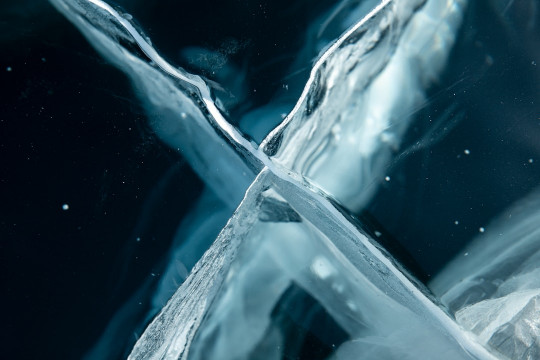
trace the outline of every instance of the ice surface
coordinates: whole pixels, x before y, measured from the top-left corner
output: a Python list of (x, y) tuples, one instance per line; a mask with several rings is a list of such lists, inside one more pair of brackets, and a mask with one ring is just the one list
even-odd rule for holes
[(100, 0), (50, 0), (54, 5), (74, 23), (102, 56), (125, 73), (131, 80), (149, 116), (150, 124), (158, 136), (171, 147), (180, 151), (192, 167), (211, 189), (230, 206), (236, 207), (255, 175), (253, 171), (230, 146), (226, 146), (221, 135), (213, 129), (216, 118), (208, 113), (216, 111), (215, 107), (206, 106), (210, 101), (210, 90), (204, 81), (198, 76), (190, 74), (167, 63), (151, 46), (148, 39), (130, 22), (130, 18)]
[(385, 3), (371, 16), (358, 23), (342, 36), (316, 63), (307, 86), (295, 108), (283, 123), (272, 132), (262, 145), (275, 162), (304, 175), (352, 210), (358, 210), (370, 199), (377, 187), (374, 183), (383, 178), (383, 172), (409, 124), (411, 116), (424, 103), (424, 92), (437, 77), (444, 65), (449, 51), (452, 47), (464, 11), (465, 1), (429, 1), (419, 9), (425, 1), (397, 1)]
[(479, 236), (465, 251), (469, 255), (458, 257), (430, 284), (433, 290), (455, 315), (459, 324), (477, 334), (480, 340), (512, 359), (535, 359), (540, 353), (540, 308), (538, 303), (540, 289), (540, 191), (537, 190), (514, 206), (487, 228), (485, 235)]
[[(439, 358), (444, 359), (492, 359), (491, 347), (510, 357), (526, 358), (538, 353), (538, 233), (529, 222), (539, 223), (538, 215), (514, 218), (517, 224), (503, 237), (472, 247), (466, 260), (457, 259), (433, 284), (433, 289), (455, 316), (460, 325), (373, 239), (359, 231), (348, 211), (361, 209), (373, 195), (414, 114), (425, 103), (425, 93), (444, 68), (466, 9), (466, 0), (423, 0), (342, 2), (320, 23), (320, 42), (311, 48), (324, 48), (298, 101), (286, 118), (258, 146), (225, 120), (223, 102), (202, 78), (170, 65), (155, 51), (150, 42), (132, 23), (129, 16), (99, 0), (51, 0), (81, 31), (106, 59), (129, 76), (142, 100), (156, 134), (171, 147), (179, 150), (209, 187), (190, 218), (180, 227), (178, 244), (153, 305), (159, 308), (174, 289), (180, 285), (134, 346), (130, 359), (279, 359), (285, 356), (296, 357), (313, 334), (327, 357), (334, 359), (395, 359)], [(259, 141), (266, 131), (257, 124), (257, 117), (274, 116), (290, 105), (290, 99), (254, 111), (239, 121), (243, 131)], [(237, 210), (188, 275), (188, 271), (233, 209)], [(325, 37), (343, 30), (349, 24), (353, 25), (329, 46)], [(204, 215), (204, 209), (212, 203), (220, 210), (210, 216)], [(344, 14), (364, 16), (353, 20)]]
[[(349, 220), (320, 195), (289, 179), (281, 179), (268, 170), (263, 170), (251, 187), (241, 205), (213, 245), (164, 309), (146, 330), (131, 354), (132, 359), (147, 359), (178, 358), (205, 359), (209, 358), (232, 359), (262, 356), (260, 348), (283, 349), (285, 340), (280, 336), (269, 337), (272, 330), (272, 316), (280, 299), (292, 284), (306, 291), (329, 313), (349, 339), (336, 354), (337, 358), (347, 358), (353, 348), (374, 358), (416, 358), (430, 355), (449, 359), (490, 358), (489, 354), (479, 347), (410, 280), (388, 255), (357, 230)], [(306, 214), (300, 217), (275, 217), (273, 222), (262, 209), (268, 201), (278, 207), (274, 213), (283, 214), (283, 207), (290, 206), (286, 213)], [(420, 347), (413, 345), (423, 341), (429, 335), (431, 344)]]

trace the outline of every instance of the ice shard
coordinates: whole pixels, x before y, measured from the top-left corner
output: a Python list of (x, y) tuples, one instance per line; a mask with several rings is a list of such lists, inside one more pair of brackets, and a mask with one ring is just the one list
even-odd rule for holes
[[(190, 74), (179, 68), (173, 67), (162, 58), (150, 44), (150, 39), (136, 29), (130, 21), (130, 15), (123, 13), (100, 0), (66, 1), (52, 0), (53, 4), (78, 26), (81, 31), (104, 57), (130, 77), (134, 87), (143, 95), (141, 99), (150, 116), (150, 123), (156, 133), (165, 143), (181, 152), (193, 168), (212, 190), (224, 201), (234, 207), (242, 197), (245, 190), (253, 178), (254, 173), (230, 147), (224, 145), (220, 136), (213, 128), (214, 121), (222, 119), (215, 105), (212, 101), (209, 86), (198, 76)], [(213, 171), (219, 163), (219, 172)]]
[(393, 151), (398, 148), (402, 137), (408, 126), (411, 116), (425, 101), (424, 92), (437, 78), (451, 49), (464, 12), (466, 1), (437, 2), (411, 1), (383, 3), (376, 12), (351, 28), (324, 53), (315, 65), (305, 90), (295, 108), (262, 144), (266, 152), (272, 155), (275, 162), (292, 169), (308, 177), (350, 209), (359, 210), (371, 196), (376, 189), (373, 183), (382, 176), (383, 169), (387, 166)]
[[(272, 350), (271, 358), (279, 358), (286, 349), (286, 334), (274, 334), (276, 306), (292, 285), (310, 294), (328, 312), (344, 335), (341, 343), (327, 345), (337, 347), (336, 358), (354, 358), (353, 353), (364, 353), (370, 358), (417, 358), (423, 354), (443, 354), (447, 359), (491, 358), (488, 352), (480, 347), (449, 318), (405, 273), (386, 252), (361, 233), (350, 221), (349, 217), (338, 210), (323, 195), (305, 188), (295, 181), (279, 177), (265, 168), (251, 187), (241, 205), (218, 238), (168, 304), (147, 329), (129, 357), (135, 359), (190, 358), (239, 358), (264, 357), (268, 348)], [(420, 348), (415, 346), (429, 335), (431, 343)]]
[[(536, 354), (538, 346), (536, 254), (521, 269), (517, 264), (538, 245), (537, 236), (520, 238), (517, 250), (502, 251), (508, 243), (493, 242), (494, 249), (480, 244), (472, 252), (483, 254), (463, 266), (459, 259), (432, 284), (436, 298), (373, 238), (361, 230), (361, 224), (349, 213), (361, 210), (372, 198), (415, 113), (426, 102), (426, 92), (442, 73), (466, 12), (466, 0), (341, 1), (329, 14), (322, 29), (331, 28), (335, 18), (347, 18), (341, 24), (351, 24), (334, 42), (325, 43), (299, 99), (284, 120), (258, 145), (263, 133), (256, 120), (258, 114), (278, 115), (290, 102), (273, 103), (238, 120), (240, 129), (228, 122), (226, 105), (206, 79), (169, 64), (153, 47), (149, 39), (132, 23), (130, 15), (100, 0), (51, 0), (82, 32), (103, 57), (128, 75), (137, 89), (157, 135), (170, 146), (180, 151), (209, 188), (179, 232), (186, 241), (174, 251), (173, 261), (182, 259), (182, 268), (172, 263), (153, 302), (158, 308), (171, 293), (170, 284), (179, 276), (183, 282), (147, 327), (130, 354), (129, 359), (280, 359), (286, 357), (345, 359), (405, 359), (429, 358), (456, 359), (489, 359), (505, 356), (524, 358)], [(215, 216), (204, 218), (202, 209), (209, 204), (219, 203)], [(234, 208), (235, 212), (210, 246), (215, 234)], [(309, 354), (309, 342), (317, 342), (317, 355)], [(491, 261), (491, 252), (502, 252), (501, 260)], [(492, 319), (503, 308), (507, 318)], [(500, 265), (513, 258), (517, 266)], [(535, 221), (537, 216), (528, 217), (523, 222)], [(515, 229), (528, 228), (520, 222)], [(362, 15), (351, 22), (352, 14)]]

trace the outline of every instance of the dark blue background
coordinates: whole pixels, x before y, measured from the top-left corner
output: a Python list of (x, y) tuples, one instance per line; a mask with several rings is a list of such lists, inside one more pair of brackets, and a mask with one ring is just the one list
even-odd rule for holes
[[(3, 293), (2, 300), (6, 314), (2, 326), (3, 353), (12, 358), (54, 358), (79, 359), (98, 338), (117, 309), (154, 273), (158, 275), (177, 226), (202, 189), (202, 183), (178, 154), (162, 145), (147, 127), (144, 114), (123, 75), (100, 58), (78, 31), (47, 2), (30, 0), (0, 5), (0, 38), (2, 49), (0, 56), (0, 156), (1, 162), (0, 241)], [(309, 2), (261, 1), (167, 1), (153, 2), (125, 2), (125, 9), (132, 13), (159, 49), (173, 62), (180, 62), (180, 48), (196, 45), (215, 50), (230, 37), (247, 42), (237, 62), (248, 60), (251, 70), (252, 86), (259, 89), (250, 106), (266, 101), (279, 83), (263, 86), (294, 59), (299, 33), (311, 16), (323, 7), (323, 3), (313, 7)], [(284, 55), (280, 61), (266, 61), (277, 54)], [(69, 211), (62, 210), (62, 204), (69, 204)]]

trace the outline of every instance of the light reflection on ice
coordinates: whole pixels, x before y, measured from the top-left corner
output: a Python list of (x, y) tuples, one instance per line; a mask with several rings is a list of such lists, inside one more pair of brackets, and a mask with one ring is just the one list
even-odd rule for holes
[(481, 342), (496, 349), (510, 359), (528, 359), (537, 358), (540, 353), (539, 331), (540, 305), (540, 190), (537, 190), (518, 202), (497, 219), (489, 227), (489, 231), (477, 237), (468, 247), (463, 257), (456, 257), (431, 283), (432, 289), (456, 316), (456, 320), (465, 328), (478, 335)]
[[(317, 44), (321, 53), (299, 100), (281, 124), (276, 125), (291, 107), (291, 99), (285, 97), (242, 116), (238, 130), (226, 120), (227, 102), (218, 96), (217, 86), (166, 62), (152, 46), (150, 40), (131, 23), (131, 17), (100, 0), (51, 0), (83, 33), (104, 57), (127, 74), (138, 90), (155, 133), (170, 146), (180, 150), (208, 187), (188, 219), (179, 228), (181, 243), (172, 252), (171, 261), (152, 303), (156, 309), (163, 308), (144, 332), (129, 357), (133, 359), (196, 358), (280, 358), (293, 347), (286, 335), (292, 326), (280, 311), (299, 299), (308, 299), (324, 310), (337, 332), (344, 333), (338, 341), (328, 341), (330, 359), (353, 359), (360, 353), (369, 358), (387, 359), (446, 358), (450, 359), (493, 358), (490, 348), (521, 357), (534, 351), (538, 336), (522, 322), (537, 313), (536, 269), (516, 275), (520, 280), (496, 277), (499, 258), (479, 270), (473, 260), (486, 256), (486, 250), (472, 249), (456, 260), (460, 269), (449, 268), (432, 286), (460, 324), (479, 336), (481, 347), (472, 334), (463, 331), (413, 278), (375, 241), (361, 232), (346, 214), (336, 208), (334, 202), (358, 212), (373, 196), (380, 182), (392, 180), (385, 172), (414, 114), (425, 102), (425, 91), (438, 79), (457, 35), (466, 6), (466, 0), (440, 1), (432, 0), (340, 2), (318, 28), (319, 35), (345, 31), (335, 42)], [(472, 302), (468, 285), (476, 286), (493, 276), (503, 282), (501, 298), (485, 299), (485, 290)], [(509, 350), (504, 342), (514, 336), (512, 332), (492, 333), (508, 323), (528, 333), (523, 346)], [(492, 324), (484, 318), (503, 309), (507, 317)], [(103, 358), (107, 349), (97, 349), (93, 356)], [(457, 279), (470, 277), (470, 284), (455, 283)], [(490, 226), (486, 239), (498, 232)], [(268, 122), (276, 126), (267, 137)], [(203, 215), (209, 207), (215, 209), (210, 216)], [(519, 254), (529, 247), (521, 247), (516, 250)], [(491, 242), (499, 249), (499, 240)]]

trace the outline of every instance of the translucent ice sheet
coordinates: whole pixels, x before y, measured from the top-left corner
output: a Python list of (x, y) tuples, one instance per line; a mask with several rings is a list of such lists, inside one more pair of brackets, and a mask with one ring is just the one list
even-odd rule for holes
[[(308, 349), (315, 348), (319, 358), (345, 359), (405, 359), (432, 358), (451, 359), (490, 359), (499, 356), (526, 358), (538, 352), (538, 231), (538, 196), (533, 197), (532, 209), (514, 218), (515, 225), (501, 225), (504, 241), (491, 232), (468, 251), (469, 257), (455, 260), (431, 285), (436, 298), (376, 241), (380, 231), (371, 236), (358, 229), (363, 226), (349, 213), (361, 211), (372, 200), (389, 166), (411, 125), (415, 113), (425, 105), (427, 93), (444, 70), (467, 9), (466, 0), (440, 1), (434, 0), (339, 2), (321, 23), (317, 48), (321, 49), (303, 91), (288, 115), (259, 143), (271, 124), (279, 123), (277, 116), (291, 105), (291, 99), (279, 99), (230, 122), (226, 102), (212, 82), (168, 63), (126, 13), (100, 0), (51, 0), (84, 34), (94, 47), (111, 63), (129, 76), (148, 114), (153, 130), (166, 144), (180, 151), (208, 187), (189, 219), (178, 230), (184, 241), (171, 251), (171, 261), (152, 304), (158, 309), (174, 291), (171, 298), (147, 327), (132, 351), (129, 359), (280, 359), (286, 357), (312, 358)], [(213, 242), (213, 236), (234, 208), (235, 212)], [(204, 210), (212, 205), (216, 210), (210, 217)], [(325, 40), (325, 36), (338, 32), (336, 40)], [(354, 22), (346, 13), (359, 16)]]

